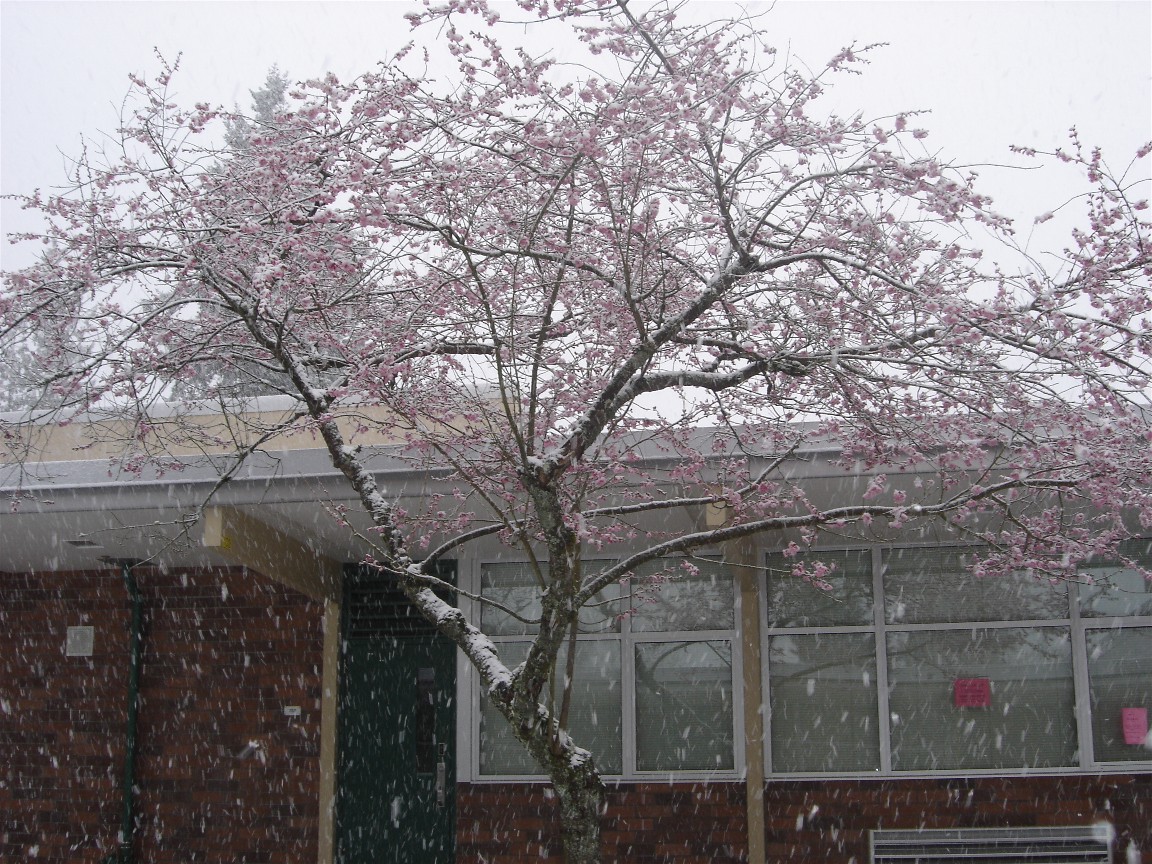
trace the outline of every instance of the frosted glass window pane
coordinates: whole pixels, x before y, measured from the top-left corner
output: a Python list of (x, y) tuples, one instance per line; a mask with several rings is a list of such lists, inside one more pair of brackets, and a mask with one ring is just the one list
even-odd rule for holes
[[(538, 619), (541, 613), (540, 597), (542, 589), (531, 565), (527, 563), (489, 563), (481, 566), (481, 593), (517, 614), (513, 615), (495, 606), (485, 604), (482, 608), (482, 629), (491, 636), (534, 635), (538, 630), (537, 626), (528, 622)], [(620, 616), (623, 610), (620, 585), (612, 585), (598, 596), (593, 604), (580, 611), (581, 633), (618, 632)]]
[(971, 549), (949, 548), (899, 549), (887, 551), (884, 558), (885, 617), (889, 624), (944, 623), (1068, 618), (1067, 583), (1020, 573), (1001, 576), (976, 577), (967, 569), (979, 554)]
[(872, 633), (789, 635), (773, 637), (769, 644), (772, 768), (773, 772), (867, 771), (880, 769), (880, 750), (877, 723), (877, 700), (875, 642)]
[(665, 770), (723, 770), (733, 768), (733, 716), (731, 643), (726, 641), (641, 643), (636, 646), (637, 769), (644, 771)]
[[(1137, 570), (1116, 564), (1103, 564), (1081, 567), (1081, 575), (1089, 584), (1080, 585), (1081, 613), (1087, 617), (1127, 616), (1152, 616), (1152, 584)], [(1120, 547), (1121, 554), (1152, 570), (1152, 541), (1145, 540), (1123, 542)]]
[[(592, 752), (597, 766), (603, 774), (619, 774), (622, 770), (622, 715), (620, 643), (616, 640), (583, 640), (577, 642), (569, 723), (570, 734), (577, 744)], [(557, 668), (564, 670), (566, 662), (566, 648), (560, 655)]]
[[(613, 583), (595, 595), (591, 603), (585, 606), (579, 613), (580, 633), (585, 634), (610, 633), (619, 632), (626, 607), (625, 600), (627, 589), (619, 583)], [(583, 562), (585, 575), (602, 571), (606, 565), (605, 561)]]
[[(681, 569), (679, 561), (667, 561), (638, 568), (634, 573), (632, 583), (634, 615), (630, 625), (634, 632), (666, 632), (731, 629), (734, 625), (734, 599), (732, 578), (722, 563), (694, 560), (692, 564), (699, 569), (699, 575), (692, 575)], [(657, 583), (648, 582), (653, 577)]]
[[(588, 640), (577, 643), (568, 731), (576, 743), (592, 752), (597, 766), (604, 774), (619, 774), (622, 769), (621, 695), (620, 646), (618, 640)], [(541, 774), (540, 769), (513, 735), (507, 723), (487, 698), (481, 698), (480, 763), (481, 774)], [(498, 647), (504, 663), (512, 668), (527, 657), (528, 643), (500, 643)], [(566, 666), (567, 650), (566, 646), (559, 656), (557, 667), (562, 674)]]
[[(1146, 732), (1142, 742), (1126, 743), (1124, 731), (1124, 709), (1144, 709), (1144, 718), (1152, 717), (1152, 628), (1130, 628), (1125, 629), (1094, 630), (1086, 632), (1092, 715), (1094, 756), (1096, 761), (1152, 761), (1152, 739)], [(1129, 723), (1139, 724), (1139, 718)]]
[[(871, 552), (864, 550), (849, 551), (813, 551), (791, 558), (780, 555), (770, 555), (768, 562), (768, 619), (770, 627), (800, 627), (870, 625), (873, 621), (873, 597)], [(802, 577), (792, 575), (795, 565), (802, 562), (810, 567), (817, 561), (833, 569), (824, 579), (830, 587), (823, 588)]]
[[(900, 632), (887, 634), (893, 769), (906, 771), (989, 768), (1036, 768), (1072, 765), (1076, 760), (1076, 736), (1070, 642), (1068, 628), (1049, 627)], [(956, 692), (957, 684), (987, 678), (988, 704), (965, 704)]]
[[(524, 748), (514, 737), (506, 721), (482, 692), (481, 699), (480, 736), (480, 773), (484, 775), (501, 774), (538, 774), (542, 771)], [(497, 648), (502, 662), (510, 669), (524, 661), (527, 655), (529, 643), (497, 643)]]

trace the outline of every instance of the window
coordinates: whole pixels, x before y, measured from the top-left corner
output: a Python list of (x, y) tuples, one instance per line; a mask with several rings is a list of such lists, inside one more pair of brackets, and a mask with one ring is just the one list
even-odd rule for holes
[(1086, 629), (1086, 660), (1091, 708), (1091, 736), (1096, 762), (1123, 763), (1152, 760), (1152, 735), (1149, 731), (1149, 718), (1152, 714), (1152, 585), (1124, 559), (1152, 569), (1152, 540), (1137, 540), (1121, 544), (1119, 560), (1096, 562), (1082, 571), (1086, 583), (1081, 585), (1079, 611)]
[[(832, 569), (818, 579), (792, 576), (795, 565), (806, 559), (771, 558), (767, 573), (769, 626), (787, 632), (769, 637), (767, 656), (770, 685), (770, 750), (772, 763), (779, 772), (872, 771), (880, 768), (875, 637), (870, 630), (874, 617), (871, 552), (865, 551), (823, 553), (819, 561)], [(820, 632), (794, 632), (798, 629), (820, 628)]]
[(806, 635), (781, 635), (770, 638), (769, 661), (771, 679), (771, 755), (776, 772), (873, 771), (880, 768), (876, 672), (874, 637), (869, 633), (830, 633)]
[(1120, 558), (1113, 561), (1094, 562), (1082, 569), (1083, 583), (1080, 590), (1080, 615), (1093, 618), (1120, 617), (1127, 618), (1152, 617), (1152, 586), (1138, 570), (1128, 565), (1128, 560), (1152, 571), (1152, 540), (1133, 540), (1121, 544), (1119, 550)]
[[(692, 573), (673, 560), (640, 568), (626, 585), (616, 585), (581, 614), (581, 632), (576, 644), (574, 687), (569, 728), (575, 742), (591, 749), (603, 774), (641, 777), (650, 772), (733, 772), (737, 739), (736, 652), (736, 599), (732, 577), (719, 562), (694, 560)], [(512, 667), (525, 659), (534, 628), (523, 620), (538, 616), (538, 584), (529, 564), (494, 563), (481, 565), (481, 592), (517, 614), (486, 605), (481, 612), (485, 630), (493, 636), (504, 662)], [(498, 713), (482, 697), (478, 721), (478, 770), (481, 777), (532, 776), (539, 772)], [(566, 667), (566, 648), (558, 660), (558, 670)]]
[(767, 570), (769, 625), (776, 628), (871, 625), (873, 621), (872, 555), (870, 551), (830, 551), (820, 555), (821, 562), (832, 570), (816, 582), (809, 576), (799, 578), (793, 575), (794, 563), (806, 563), (804, 554), (792, 560), (777, 555), (770, 558)]
[[(598, 766), (604, 774), (620, 774), (622, 765), (621, 696), (619, 642), (615, 640), (581, 641), (577, 643), (569, 730), (575, 741), (592, 749)], [(510, 732), (506, 722), (487, 700), (482, 700), (480, 720), (480, 775), (532, 775), (539, 770), (529, 754)], [(528, 642), (505, 642), (500, 644), (501, 660), (511, 668), (525, 660)], [(560, 669), (566, 668), (568, 651), (564, 648), (557, 663)]]
[(811, 552), (793, 557), (768, 555), (766, 586), (766, 671), (769, 708), (769, 771), (778, 774), (1040, 771), (1152, 762), (1152, 589), (1136, 566), (1152, 566), (1152, 540), (1122, 544), (1118, 559), (1084, 567), (1078, 579), (1066, 583), (1023, 573), (980, 578), (969, 567), (980, 550), (972, 547), (933, 547)]
[(1152, 627), (1116, 630), (1089, 630), (1087, 634), (1087, 658), (1090, 683), (1093, 746), (1096, 760), (1102, 762), (1144, 761), (1152, 758), (1152, 736), (1149, 732), (1149, 717), (1152, 713)]
[(883, 557), (883, 585), (885, 620), (890, 625), (942, 624), (962, 622), (988, 622), (1018, 620), (1068, 619), (1067, 587), (1065, 583), (1021, 573), (1002, 576), (975, 577), (968, 569), (980, 551), (969, 548), (944, 547), (924, 549), (897, 549), (886, 551)]
[(1073, 765), (1076, 749), (1070, 641), (1067, 627), (1019, 628), (1015, 627), (904, 631), (887, 633), (887, 644), (892, 770), (1043, 768)]
[(732, 646), (730, 641), (670, 641), (638, 643), (635, 647), (637, 770), (729, 770), (733, 768)]

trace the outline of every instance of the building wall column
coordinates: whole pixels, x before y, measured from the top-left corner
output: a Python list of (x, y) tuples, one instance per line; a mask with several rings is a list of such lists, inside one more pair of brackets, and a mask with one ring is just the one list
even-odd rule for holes
[(323, 638), (318, 806), (318, 864), (333, 864), (335, 859), (337, 768), (337, 741), (341, 609), (343, 580), (341, 564), (319, 555), (303, 542), (248, 513), (232, 507), (208, 507), (204, 513), (201, 542), (203, 546), (323, 603)]
[(748, 848), (748, 864), (765, 864), (765, 788), (764, 711), (760, 615), (758, 586), (761, 569), (757, 547), (752, 537), (725, 544), (724, 556), (732, 571), (740, 593), (742, 649), (743, 689)]
[(321, 695), (319, 822), (318, 864), (333, 864), (335, 857), (337, 771), (338, 741), (337, 737), (340, 645), (341, 604), (338, 599), (329, 598), (325, 601), (323, 624), (323, 649)]

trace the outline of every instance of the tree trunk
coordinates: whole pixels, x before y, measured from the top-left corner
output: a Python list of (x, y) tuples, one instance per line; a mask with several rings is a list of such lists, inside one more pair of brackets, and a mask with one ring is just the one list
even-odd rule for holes
[(589, 763), (565, 778), (553, 777), (553, 787), (556, 792), (560, 806), (561, 830), (565, 864), (601, 864), (601, 817), (605, 809), (605, 790), (598, 772)]

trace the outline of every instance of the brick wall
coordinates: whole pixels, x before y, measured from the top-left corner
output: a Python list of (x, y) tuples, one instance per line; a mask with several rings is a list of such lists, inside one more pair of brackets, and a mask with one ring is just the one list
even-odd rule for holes
[[(930, 828), (1083, 825), (1106, 821), (1116, 828), (1115, 862), (1126, 864), (1141, 861), (1129, 852), (1129, 843), (1143, 852), (1143, 864), (1152, 864), (1152, 775), (861, 781), (771, 781), (766, 788), (766, 851), (769, 864), (866, 864), (870, 828)], [(730, 864), (747, 861), (744, 784), (679, 784), (639, 783), (610, 788), (608, 811), (604, 820), (604, 861), (634, 864)], [(524, 864), (560, 861), (559, 826), (554, 798), (547, 786), (523, 784), (459, 784), (458, 793), (457, 864)]]
[(1113, 825), (1118, 835), (1113, 860), (1130, 864), (1141, 859), (1127, 857), (1130, 842), (1143, 853), (1143, 861), (1152, 864), (1152, 775), (1147, 775), (861, 781), (770, 782), (765, 793), (767, 857), (768, 862), (868, 862), (868, 830), (880, 827), (885, 829), (1084, 825), (1105, 821)]
[[(604, 861), (637, 864), (734, 864), (747, 861), (747, 830), (744, 783), (685, 784), (639, 783), (609, 787), (608, 809), (603, 822)], [(524, 864), (562, 860), (557, 806), (550, 788), (542, 784), (457, 784), (457, 864)]]
[[(316, 860), (321, 636), (321, 609), (302, 595), (243, 570), (162, 572), (143, 568), (136, 573), (145, 611), (137, 760), (137, 861), (152, 863), (240, 861), (252, 864)], [(115, 848), (120, 816), (127, 697), (129, 602), (118, 570), (77, 573), (0, 574), (0, 772), (0, 861), (98, 862)], [(65, 628), (82, 623), (95, 627), (94, 655), (89, 658), (65, 657)], [(284, 705), (301, 706), (300, 718), (284, 717)], [(250, 741), (259, 747), (242, 757)]]
[[(137, 853), (141, 864), (242, 861), (252, 864), (316, 860), (321, 608), (299, 594), (244, 571), (141, 571), (137, 573), (146, 611), (139, 728)], [(0, 574), (0, 861), (97, 862), (114, 849), (120, 814), (127, 676), (128, 601), (119, 572), (105, 570), (80, 573)], [(1143, 863), (1152, 864), (1152, 774), (1114, 776), (857, 781), (769, 782), (766, 795), (768, 861), (773, 862), (866, 862), (869, 828), (974, 827), (1112, 823), (1117, 830), (1117, 862), (1128, 862), (1128, 843), (1143, 851)], [(740, 783), (654, 783), (621, 784), (611, 789), (604, 825), (605, 860), (649, 864), (732, 864), (747, 861), (744, 785)], [(555, 802), (548, 787), (537, 784), (459, 784), (457, 836), (459, 864), (520, 864), (561, 860)], [(95, 627), (94, 656), (65, 658), (65, 628), (79, 623)], [(285, 718), (284, 705), (300, 705), (301, 718)], [(250, 740), (260, 749), (241, 758)]]

